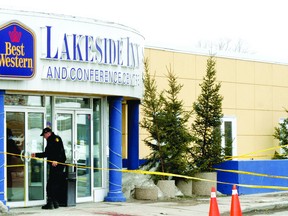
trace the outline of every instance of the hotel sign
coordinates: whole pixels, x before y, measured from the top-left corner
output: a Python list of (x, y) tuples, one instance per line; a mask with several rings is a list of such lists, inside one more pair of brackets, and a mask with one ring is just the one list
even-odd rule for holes
[(34, 76), (36, 67), (35, 42), (35, 37), (33, 32), (28, 28), (22, 24), (18, 22), (14, 21), (4, 25), (0, 27), (0, 79), (10, 78), (15, 79), (25, 79), (30, 78)]
[(139, 86), (142, 81), (141, 73), (139, 71), (143, 61), (142, 59), (143, 51), (141, 46), (133, 41), (130, 37), (113, 38), (107, 37), (102, 37), (92, 32), (85, 34), (61, 32), (55, 33), (58, 30), (52, 26), (46, 26), (41, 28), (42, 41), (41, 60), (47, 60), (48, 60), (46, 65), (43, 61), (42, 75), (42, 79), (99, 83), (111, 84), (129, 86)]

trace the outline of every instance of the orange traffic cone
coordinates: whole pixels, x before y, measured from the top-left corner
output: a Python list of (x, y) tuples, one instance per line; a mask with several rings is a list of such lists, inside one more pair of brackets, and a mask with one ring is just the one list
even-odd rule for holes
[(216, 191), (215, 187), (212, 187), (211, 191), (210, 206), (209, 212), (209, 216), (220, 216), (220, 211), (219, 213), (218, 205), (216, 197)]
[(232, 199), (230, 212), (230, 216), (242, 216), (242, 212), (241, 210), (240, 203), (237, 190), (236, 185), (233, 185), (232, 192)]

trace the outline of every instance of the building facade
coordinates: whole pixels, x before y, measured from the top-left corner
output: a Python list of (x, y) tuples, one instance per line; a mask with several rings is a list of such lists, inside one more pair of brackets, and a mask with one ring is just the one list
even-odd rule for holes
[[(122, 168), (122, 158), (129, 169), (139, 169), (139, 159), (144, 159), (149, 152), (143, 141), (147, 134), (138, 126), (141, 119), (140, 103), (143, 92), (142, 74), (143, 70), (143, 57), (148, 58), (151, 75), (155, 75), (159, 90), (167, 89), (166, 67), (170, 65), (183, 87), (180, 96), (187, 110), (192, 110), (192, 105), (200, 93), (200, 85), (205, 74), (208, 55), (190, 53), (164, 49), (144, 47), (144, 37), (133, 29), (119, 24), (90, 19), (48, 14), (0, 9), (0, 164), (0, 200), (11, 207), (30, 206), (44, 204), (46, 199), (45, 188), (47, 180), (47, 161), (30, 159), (31, 153), (43, 151), (47, 142), (40, 135), (43, 128), (49, 126), (54, 132), (62, 137), (66, 152), (68, 169), (76, 172), (76, 202), (96, 201), (125, 201), (122, 191), (122, 173), (113, 170)], [(288, 98), (287, 94), (288, 84), (288, 66), (284, 64), (216, 55), (217, 81), (221, 82), (221, 95), (223, 95), (223, 118), (222, 131), (229, 131), (228, 138), (233, 141), (231, 155), (234, 160), (244, 159), (246, 160), (271, 159), (278, 145), (277, 141), (273, 139), (274, 128), (287, 116)], [(14, 140), (16, 147), (11, 151), (10, 140)], [(228, 142), (223, 138), (223, 147)]]
[[(231, 155), (234, 160), (246, 160), (269, 159), (273, 157), (275, 151), (279, 151), (279, 142), (273, 138), (274, 129), (285, 118), (287, 118), (288, 98), (287, 92), (288, 88), (288, 66), (287, 64), (249, 59), (243, 56), (238, 57), (234, 52), (233, 57), (215, 54), (216, 66), (216, 81), (221, 83), (220, 94), (224, 97), (222, 105), (224, 117), (223, 116), (222, 132), (229, 131), (228, 138), (233, 141)], [(155, 73), (155, 77), (159, 90), (163, 90), (168, 87), (166, 76), (167, 74), (167, 67), (171, 67), (178, 78), (177, 81), (183, 85), (179, 98), (183, 100), (186, 109), (191, 111), (193, 102), (196, 100), (201, 90), (199, 84), (203, 82), (203, 78), (206, 72), (206, 65), (209, 55), (199, 54), (156, 48), (151, 48), (145, 47), (145, 58), (148, 58), (151, 75)], [(140, 156), (145, 157), (149, 151), (143, 144), (140, 147)], [(141, 142), (146, 136), (145, 131), (141, 131), (140, 136)], [(225, 137), (222, 142), (225, 147)]]
[[(46, 202), (45, 190), (47, 179), (46, 161), (31, 159), (30, 155), (34, 152), (40, 152), (44, 150), (46, 142), (40, 135), (43, 127), (51, 127), (54, 132), (62, 137), (67, 157), (67, 169), (76, 172), (77, 177), (76, 188), (76, 202), (95, 201), (122, 201), (126, 198), (122, 195), (121, 173), (110, 169), (122, 169), (122, 122), (125, 121), (130, 128), (137, 127), (133, 119), (139, 120), (139, 102), (142, 96), (142, 80), (144, 44), (144, 37), (133, 29), (119, 24), (104, 22), (97, 20), (58, 15), (0, 9), (0, 144), (0, 201), (12, 207), (40, 205)], [(137, 152), (138, 147), (139, 133), (127, 138), (128, 145)], [(9, 144), (14, 143), (14, 148)], [(122, 109), (125, 108), (125, 116)]]
[[(282, 154), (278, 139), (277, 141), (273, 136), (276, 127), (287, 117), (288, 98), (287, 94), (288, 86), (288, 65), (283, 63), (271, 62), (263, 60), (256, 60), (254, 56), (233, 53), (233, 56), (229, 56), (225, 53), (220, 53), (215, 54), (216, 66), (216, 81), (221, 83), (220, 93), (223, 97), (222, 107), (224, 115), (222, 121), (221, 130), (223, 135), (222, 140), (222, 146), (231, 148), (231, 152), (225, 152), (226, 156), (226, 161), (216, 166), (217, 176), (217, 190), (223, 194), (231, 195), (231, 185), (236, 184), (239, 188), (239, 194), (249, 194), (273, 192), (287, 189), (286, 173), (283, 167), (287, 167), (287, 160), (271, 160), (276, 152)], [(207, 60), (210, 56), (208, 54), (187, 52), (157, 48), (151, 48), (145, 47), (145, 58), (148, 59), (151, 76), (155, 76), (159, 92), (168, 88), (167, 76), (167, 68), (171, 67), (177, 78), (177, 82), (184, 85), (178, 98), (183, 100), (185, 108), (190, 111), (193, 103), (201, 92), (200, 84), (202, 83), (206, 72)], [(142, 129), (140, 132), (140, 158), (144, 157), (150, 152), (142, 141), (147, 135)], [(190, 122), (193, 122), (193, 114)]]

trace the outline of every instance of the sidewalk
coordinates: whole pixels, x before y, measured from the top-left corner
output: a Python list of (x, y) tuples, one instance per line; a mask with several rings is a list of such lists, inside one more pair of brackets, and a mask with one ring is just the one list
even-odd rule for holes
[[(25, 208), (12, 208), (7, 215), (20, 215), (27, 216), (32, 215), (69, 216), (103, 215), (110, 216), (155, 216), (159, 215), (180, 216), (189, 216), (193, 215), (202, 216), (207, 216), (209, 213), (210, 201), (210, 197), (181, 199), (179, 198), (163, 201), (152, 201), (130, 200), (126, 202), (115, 203), (109, 202), (91, 203), (80, 203), (73, 207), (60, 207), (59, 209), (49, 210), (42, 210), (40, 206)], [(283, 208), (288, 207), (288, 192), (276, 192), (278, 193), (273, 193), (250, 195), (243, 195), (239, 197), (242, 213), (249, 212), (256, 210), (265, 210)], [(217, 200), (221, 216), (229, 215), (231, 204), (231, 196), (219, 196)]]

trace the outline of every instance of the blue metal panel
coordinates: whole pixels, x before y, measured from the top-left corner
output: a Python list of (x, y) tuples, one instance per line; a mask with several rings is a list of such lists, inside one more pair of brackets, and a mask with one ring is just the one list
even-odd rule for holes
[[(224, 194), (231, 195), (232, 189), (232, 184), (239, 184), (238, 191), (239, 194), (248, 194), (265, 193), (281, 191), (281, 189), (275, 189), (265, 188), (265, 186), (271, 186), (288, 187), (288, 179), (285, 179), (286, 177), (288, 178), (288, 160), (254, 160), (250, 161), (228, 161), (220, 164), (214, 167), (217, 168), (227, 170), (234, 170), (244, 172), (249, 172), (259, 174), (263, 174), (262, 176), (258, 176), (249, 174), (217, 171), (217, 181), (218, 179), (217, 190)], [(271, 177), (273, 176), (285, 176), (283, 178)], [(228, 184), (224, 184), (220, 182), (230, 183)], [(248, 187), (243, 185), (250, 185)]]
[[(235, 173), (229, 172), (217, 171), (217, 181), (220, 182), (224, 182), (222, 183), (218, 183), (217, 186), (217, 190), (222, 193), (225, 194), (231, 194), (232, 190), (232, 188), (230, 184), (224, 184), (225, 183), (239, 184), (238, 183), (238, 175)], [(215, 166), (215, 167), (220, 169), (227, 170), (238, 170), (238, 161), (228, 161)]]

